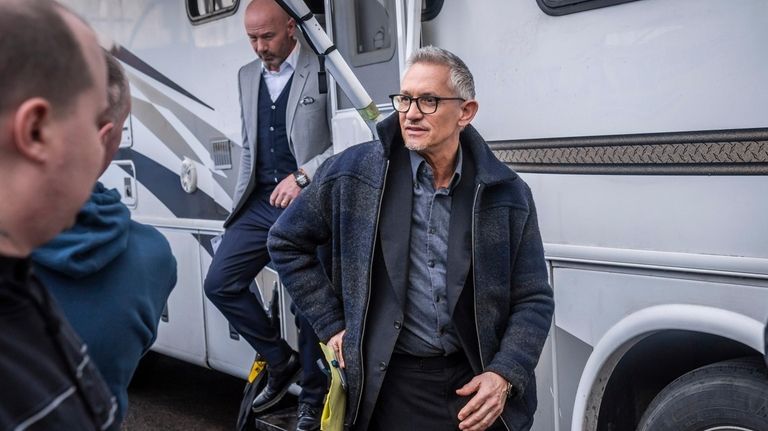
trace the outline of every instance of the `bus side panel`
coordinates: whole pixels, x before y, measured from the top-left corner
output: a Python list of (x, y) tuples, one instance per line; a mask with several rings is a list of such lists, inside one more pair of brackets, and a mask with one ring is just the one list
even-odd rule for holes
[[(255, 352), (245, 340), (244, 338), (235, 332), (221, 312), (206, 298), (204, 302), (208, 361), (208, 365), (212, 368), (243, 378), (247, 377), (250, 366), (255, 356)], [(208, 250), (202, 253), (201, 270), (204, 277), (207, 272), (213, 257)], [(205, 244), (206, 238), (201, 241)]]
[(768, 234), (761, 214), (768, 214), (768, 200), (763, 197), (768, 187), (768, 176), (661, 176), (536, 174), (523, 174), (524, 179), (531, 186), (537, 206), (540, 226), (545, 243), (637, 250), (660, 251), (718, 256), (735, 256), (768, 259)]
[(423, 25), (423, 45), (431, 44), (451, 50), (465, 61), (474, 75), (480, 109), (473, 123), (488, 141), (502, 140), (762, 127), (766, 125), (764, 112), (768, 112), (768, 86), (764, 83), (768, 72), (768, 56), (764, 55), (764, 41), (768, 39), (768, 11), (763, 0), (724, 1), (720, 0), (642, 0), (560, 17), (548, 16), (540, 10), (535, 0), (494, 1), (486, 7), (479, 7), (473, 2), (445, 2), (439, 16)]
[(173, 253), (177, 261), (178, 277), (176, 286), (170, 296), (167, 305), (167, 321), (161, 320), (159, 327), (157, 339), (152, 348), (157, 351), (202, 366), (207, 366), (203, 304), (202, 277), (200, 270), (200, 249), (193, 232), (178, 229), (160, 228), (160, 232), (168, 239)]

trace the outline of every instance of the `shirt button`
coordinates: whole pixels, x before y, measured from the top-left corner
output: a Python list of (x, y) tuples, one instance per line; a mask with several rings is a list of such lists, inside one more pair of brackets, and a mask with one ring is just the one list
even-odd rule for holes
[(440, 336), (443, 336), (445, 333), (445, 328), (443, 327), (441, 327), (438, 332)]
[(429, 233), (432, 234), (436, 233), (435, 232), (435, 228), (433, 227), (432, 227), (429, 229)]
[(434, 260), (429, 260), (427, 263), (428, 266), (430, 267), (434, 267), (435, 265), (435, 264)]
[(274, 148), (271, 148), (270, 151), (272, 153), (274, 153)]
[(274, 127), (272, 126), (270, 126), (269, 129), (270, 131), (274, 131)]
[(395, 321), (394, 323), (394, 327), (396, 330), (400, 330), (402, 326), (402, 322), (398, 321)]
[(271, 109), (274, 110), (276, 109), (276, 106), (275, 105), (271, 105)]
[(384, 370), (385, 372), (387, 368), (387, 364), (384, 362), (380, 362), (379, 365), (379, 370), (383, 372)]
[(441, 298), (439, 295), (435, 297), (435, 301), (436, 303), (440, 303), (441, 299)]

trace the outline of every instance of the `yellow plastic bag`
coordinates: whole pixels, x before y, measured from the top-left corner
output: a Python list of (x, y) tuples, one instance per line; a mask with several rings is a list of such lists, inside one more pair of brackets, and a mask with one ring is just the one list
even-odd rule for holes
[(331, 348), (320, 342), (320, 346), (327, 361), (330, 366), (331, 379), (329, 391), (326, 396), (321, 419), (321, 431), (343, 431), (344, 427), (344, 421), (346, 410), (346, 391), (342, 383), (341, 371), (337, 364), (334, 352)]

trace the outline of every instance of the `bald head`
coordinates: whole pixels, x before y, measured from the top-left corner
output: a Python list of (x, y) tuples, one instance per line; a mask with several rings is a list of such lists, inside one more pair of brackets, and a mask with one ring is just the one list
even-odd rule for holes
[(291, 18), (275, 0), (252, 0), (248, 5), (246, 9), (246, 19), (249, 14), (263, 15), (266, 19), (272, 19), (283, 22), (286, 22)]
[(296, 23), (274, 0), (254, 0), (246, 7), (245, 20), (245, 29), (251, 43), (252, 47), (267, 69), (274, 71), (279, 70), (280, 66), (290, 54), (294, 48), (296, 43), (295, 37)]

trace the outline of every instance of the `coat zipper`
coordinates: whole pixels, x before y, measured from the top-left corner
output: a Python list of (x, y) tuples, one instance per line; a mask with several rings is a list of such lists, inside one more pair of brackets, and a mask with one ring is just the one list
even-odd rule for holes
[(361, 338), (359, 355), (361, 367), (361, 382), (356, 406), (352, 424), (356, 423), (359, 413), (359, 409), (361, 404), (365, 379), (365, 370), (363, 354), (363, 347), (364, 337), (371, 294), (372, 283), (373, 265), (375, 250), (375, 244), (378, 237), (378, 227), (380, 220), (380, 216), (384, 193), (386, 187), (386, 183), (390, 162), (388, 159), (385, 166), (384, 176), (377, 211), (376, 221), (374, 227), (374, 235), (371, 250), (371, 257), (369, 267), (369, 279), (367, 287), (367, 295), (365, 311), (364, 310), (361, 334)]
[[(475, 269), (475, 241), (476, 237), (475, 234), (476, 222), (475, 224), (476, 217), (478, 198), (482, 189), (482, 184), (478, 184), (473, 201), (473, 212), (471, 226), (471, 241), (472, 277), (474, 289), (473, 288), (474, 312), (474, 317), (479, 354), (480, 354), (480, 360), (482, 371), (485, 371), (485, 365), (483, 357), (479, 329), (477, 307), (477, 283)], [(504, 420), (502, 416), (499, 417), (507, 431), (511, 430)]]

